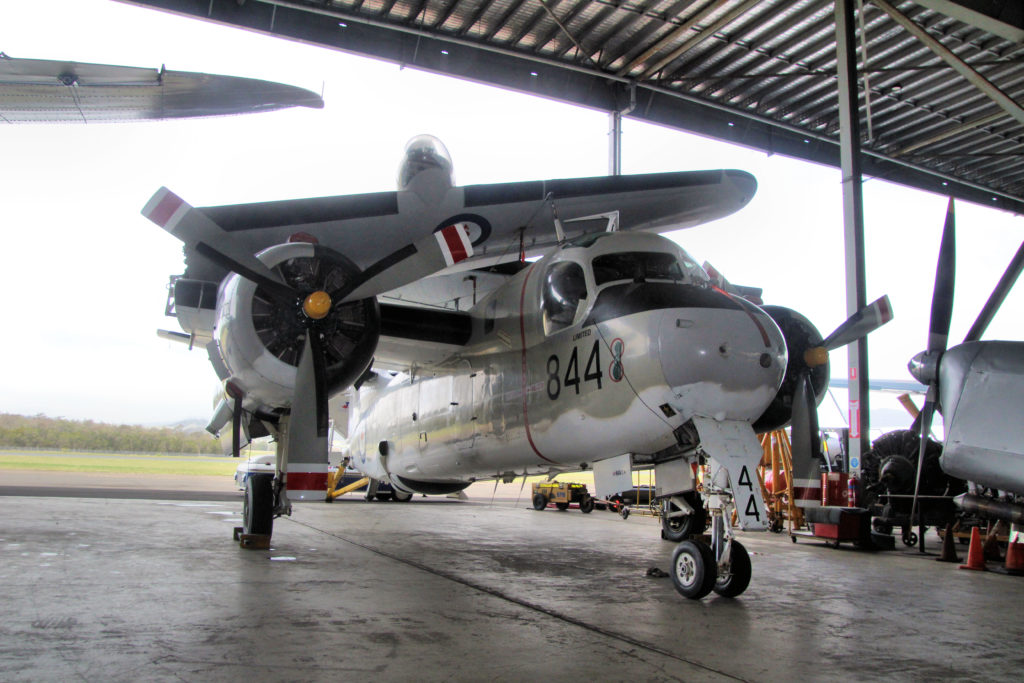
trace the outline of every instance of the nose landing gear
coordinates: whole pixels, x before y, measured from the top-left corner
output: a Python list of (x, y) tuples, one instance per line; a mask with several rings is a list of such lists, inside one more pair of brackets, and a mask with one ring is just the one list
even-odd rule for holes
[(678, 593), (689, 599), (701, 599), (712, 591), (724, 597), (735, 597), (743, 593), (749, 585), (752, 571), (749, 555), (744, 546), (734, 538), (724, 518), (728, 503), (724, 494), (711, 497), (712, 532), (710, 546), (701, 536), (682, 541), (673, 552), (670, 576)]

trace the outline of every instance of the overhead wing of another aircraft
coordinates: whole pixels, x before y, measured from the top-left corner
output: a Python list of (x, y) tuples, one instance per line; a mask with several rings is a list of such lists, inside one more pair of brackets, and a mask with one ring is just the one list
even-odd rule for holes
[(0, 123), (80, 123), (201, 117), (261, 112), (296, 106), (323, 108), (323, 101), (316, 93), (294, 86), (255, 79), (191, 72), (49, 60), (15, 59), (0, 52)]

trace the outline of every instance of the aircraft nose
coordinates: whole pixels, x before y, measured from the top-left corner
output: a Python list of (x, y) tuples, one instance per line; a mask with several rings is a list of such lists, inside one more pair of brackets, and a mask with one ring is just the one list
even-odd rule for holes
[(685, 416), (700, 415), (722, 419), (754, 420), (761, 415), (776, 394), (785, 372), (787, 358), (785, 342), (780, 330), (767, 315), (757, 310), (702, 308), (667, 310), (662, 319), (659, 337), (662, 370), (672, 393), (671, 405)]

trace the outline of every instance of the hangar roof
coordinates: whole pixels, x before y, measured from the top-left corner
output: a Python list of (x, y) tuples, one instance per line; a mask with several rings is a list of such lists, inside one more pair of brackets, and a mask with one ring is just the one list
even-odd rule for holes
[[(835, 20), (833, 0), (125, 0), (133, 4), (155, 7), (608, 111), (784, 155), (839, 166), (839, 126)], [(1024, 214), (1024, 41), (1024, 3), (1014, 0), (865, 0), (856, 25), (859, 103), (864, 174)]]

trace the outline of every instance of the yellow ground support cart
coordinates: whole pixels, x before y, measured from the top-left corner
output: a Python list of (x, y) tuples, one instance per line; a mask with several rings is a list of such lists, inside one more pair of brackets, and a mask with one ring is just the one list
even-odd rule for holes
[(532, 484), (533, 496), (532, 500), (534, 509), (539, 511), (545, 509), (551, 502), (560, 510), (565, 510), (569, 508), (571, 503), (577, 503), (582, 513), (590, 513), (594, 508), (594, 499), (589, 493), (585, 484), (579, 483), (557, 482), (537, 482)]

